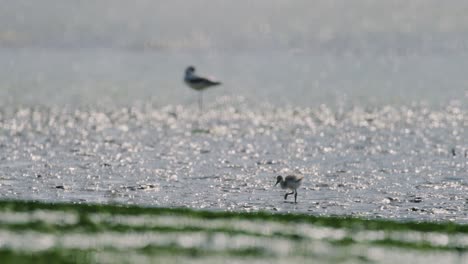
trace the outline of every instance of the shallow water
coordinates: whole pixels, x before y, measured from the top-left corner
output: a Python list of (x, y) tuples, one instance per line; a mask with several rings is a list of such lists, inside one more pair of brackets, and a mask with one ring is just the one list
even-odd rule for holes
[[(195, 105), (156, 107), (149, 104), (124, 108), (115, 106), (86, 108), (44, 107), (4, 108), (1, 114), (0, 198), (36, 200), (135, 204), (151, 206), (200, 208), (217, 210), (293, 212), (321, 215), (353, 215), (371, 218), (392, 218), (402, 220), (447, 220), (468, 224), (467, 206), (468, 126), (467, 109), (455, 103), (436, 110), (423, 105), (362, 108), (357, 106), (333, 109), (323, 105), (314, 108), (259, 105), (239, 97), (222, 97), (207, 106), (201, 115)], [(301, 173), (306, 177), (299, 191), (297, 204), (283, 201), (284, 191), (273, 187), (277, 174)]]
[[(82, 2), (46, 0), (40, 2), (4, 1), (0, 17), (0, 198), (134, 204), (153, 206), (206, 208), (213, 210), (296, 212), (325, 215), (355, 215), (372, 218), (393, 218), (401, 220), (446, 220), (467, 223), (468, 95), (466, 76), (468, 49), (466, 2), (458, 0), (441, 5), (435, 0), (420, 2), (396, 1), (389, 3), (362, 0), (351, 3), (340, 1), (251, 1), (247, 3), (201, 0), (192, 3), (160, 0)], [(205, 93), (205, 110), (201, 115), (196, 108), (197, 95), (182, 83), (183, 69), (192, 63), (202, 75), (213, 75), (224, 84)], [(272, 187), (277, 174), (302, 173), (305, 177), (296, 205), (283, 201), (284, 191)], [(206, 5), (216, 12), (193, 19), (192, 14), (206, 13)]]
[[(442, 8), (437, 0), (414, 2), (399, 0), (388, 2), (357, 0), (352, 3), (326, 0), (315, 1), (297, 0), (293, 2), (262, 0), (240, 3), (229, 1), (198, 0), (194, 2), (159, 0), (140, 0), (129, 3), (122, 0), (102, 0), (98, 2), (80, 2), (51, 0), (35, 1), (1, 1), (3, 8), (0, 12), (0, 104), (53, 105), (98, 105), (109, 102), (131, 107), (135, 101), (154, 102), (160, 107), (172, 104), (189, 104), (196, 101), (191, 91), (184, 86), (181, 79), (183, 71), (189, 64), (196, 66), (199, 74), (216, 76), (224, 85), (207, 93), (212, 99), (221, 96), (242, 96), (279, 105), (288, 104), (314, 108), (322, 103), (328, 106), (345, 102), (364, 107), (370, 105), (407, 105), (413, 102), (427, 102), (433, 105), (448, 105), (451, 100), (468, 101), (468, 92), (465, 70), (468, 66), (468, 21), (464, 12), (468, 7), (467, 1), (455, 0), (445, 3)], [(207, 6), (214, 11), (207, 13)]]
[(195, 65), (199, 74), (223, 81), (223, 85), (204, 93), (205, 101), (209, 102), (224, 96), (234, 97), (243, 96), (250, 100), (270, 103), (278, 106), (293, 105), (304, 107), (316, 107), (322, 103), (334, 108), (346, 105), (372, 106), (393, 105), (397, 106), (423, 103), (431, 107), (447, 106), (451, 101), (468, 102), (468, 89), (464, 69), (468, 67), (468, 52), (431, 53), (427, 54), (417, 52), (407, 55), (388, 53), (368, 53), (362, 54), (347, 50), (323, 52), (315, 49), (294, 52), (287, 49), (278, 50), (274, 49), (223, 51), (208, 50), (194, 51), (137, 51), (117, 49), (76, 49), (28, 48), (22, 49), (4, 48), (0, 47), (0, 105), (91, 106), (106, 104), (128, 106), (138, 103), (152, 103), (159, 107), (175, 104), (189, 105), (197, 101), (197, 95), (182, 82), (184, 68), (191, 64)]

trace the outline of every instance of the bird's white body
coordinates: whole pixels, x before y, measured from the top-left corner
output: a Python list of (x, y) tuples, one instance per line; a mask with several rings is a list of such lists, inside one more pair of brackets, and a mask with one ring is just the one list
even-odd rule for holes
[(284, 180), (280, 181), (280, 185), (282, 189), (286, 189), (295, 190), (300, 187), (300, 186), (302, 182), (303, 176), (289, 175), (285, 177)]

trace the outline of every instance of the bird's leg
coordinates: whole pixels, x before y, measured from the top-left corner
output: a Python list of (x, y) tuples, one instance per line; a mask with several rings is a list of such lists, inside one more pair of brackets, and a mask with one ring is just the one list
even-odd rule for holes
[(294, 191), (290, 193), (286, 193), (284, 197), (285, 201), (286, 200), (288, 195), (293, 194), (294, 194)]
[(199, 96), (199, 109), (201, 113), (203, 110), (203, 93), (204, 92), (200, 91)]
[(297, 203), (297, 190), (295, 190), (294, 193), (295, 203)]

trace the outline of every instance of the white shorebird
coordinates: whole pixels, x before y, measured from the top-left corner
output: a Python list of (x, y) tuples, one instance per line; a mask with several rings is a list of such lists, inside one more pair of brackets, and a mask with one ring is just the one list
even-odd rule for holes
[(220, 82), (214, 81), (207, 78), (201, 77), (196, 75), (195, 72), (195, 67), (191, 66), (189, 66), (185, 71), (185, 73), (184, 82), (191, 88), (195, 90), (200, 92), (199, 95), (199, 109), (202, 110), (202, 106), (203, 102), (202, 94), (203, 90), (213, 86), (219, 85), (222, 83)]
[(294, 193), (295, 203), (297, 203), (297, 188), (299, 188), (301, 184), (304, 177), (303, 176), (289, 175), (284, 178), (281, 175), (277, 176), (277, 181), (275, 185), (275, 186), (279, 183), (282, 189), (289, 189), (293, 191), (290, 193), (286, 193), (284, 197), (285, 201), (289, 195)]

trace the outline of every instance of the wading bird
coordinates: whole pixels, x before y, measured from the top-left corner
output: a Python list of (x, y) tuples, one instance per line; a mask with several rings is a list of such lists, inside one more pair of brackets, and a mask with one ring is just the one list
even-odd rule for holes
[(191, 88), (197, 91), (199, 91), (199, 108), (201, 112), (203, 108), (203, 99), (202, 94), (204, 90), (210, 87), (219, 85), (222, 83), (220, 82), (214, 81), (207, 78), (201, 77), (196, 75), (195, 72), (195, 68), (196, 67), (190, 66), (185, 70), (185, 73), (184, 82)]
[(295, 201), (293, 202), (297, 203), (297, 188), (299, 188), (301, 184), (304, 177), (303, 176), (289, 175), (284, 178), (280, 175), (278, 176), (277, 177), (277, 181), (275, 185), (275, 186), (279, 183), (282, 189), (289, 189), (293, 191), (290, 193), (286, 193), (284, 197), (285, 201), (287, 199), (288, 195), (293, 194), (294, 194)]

